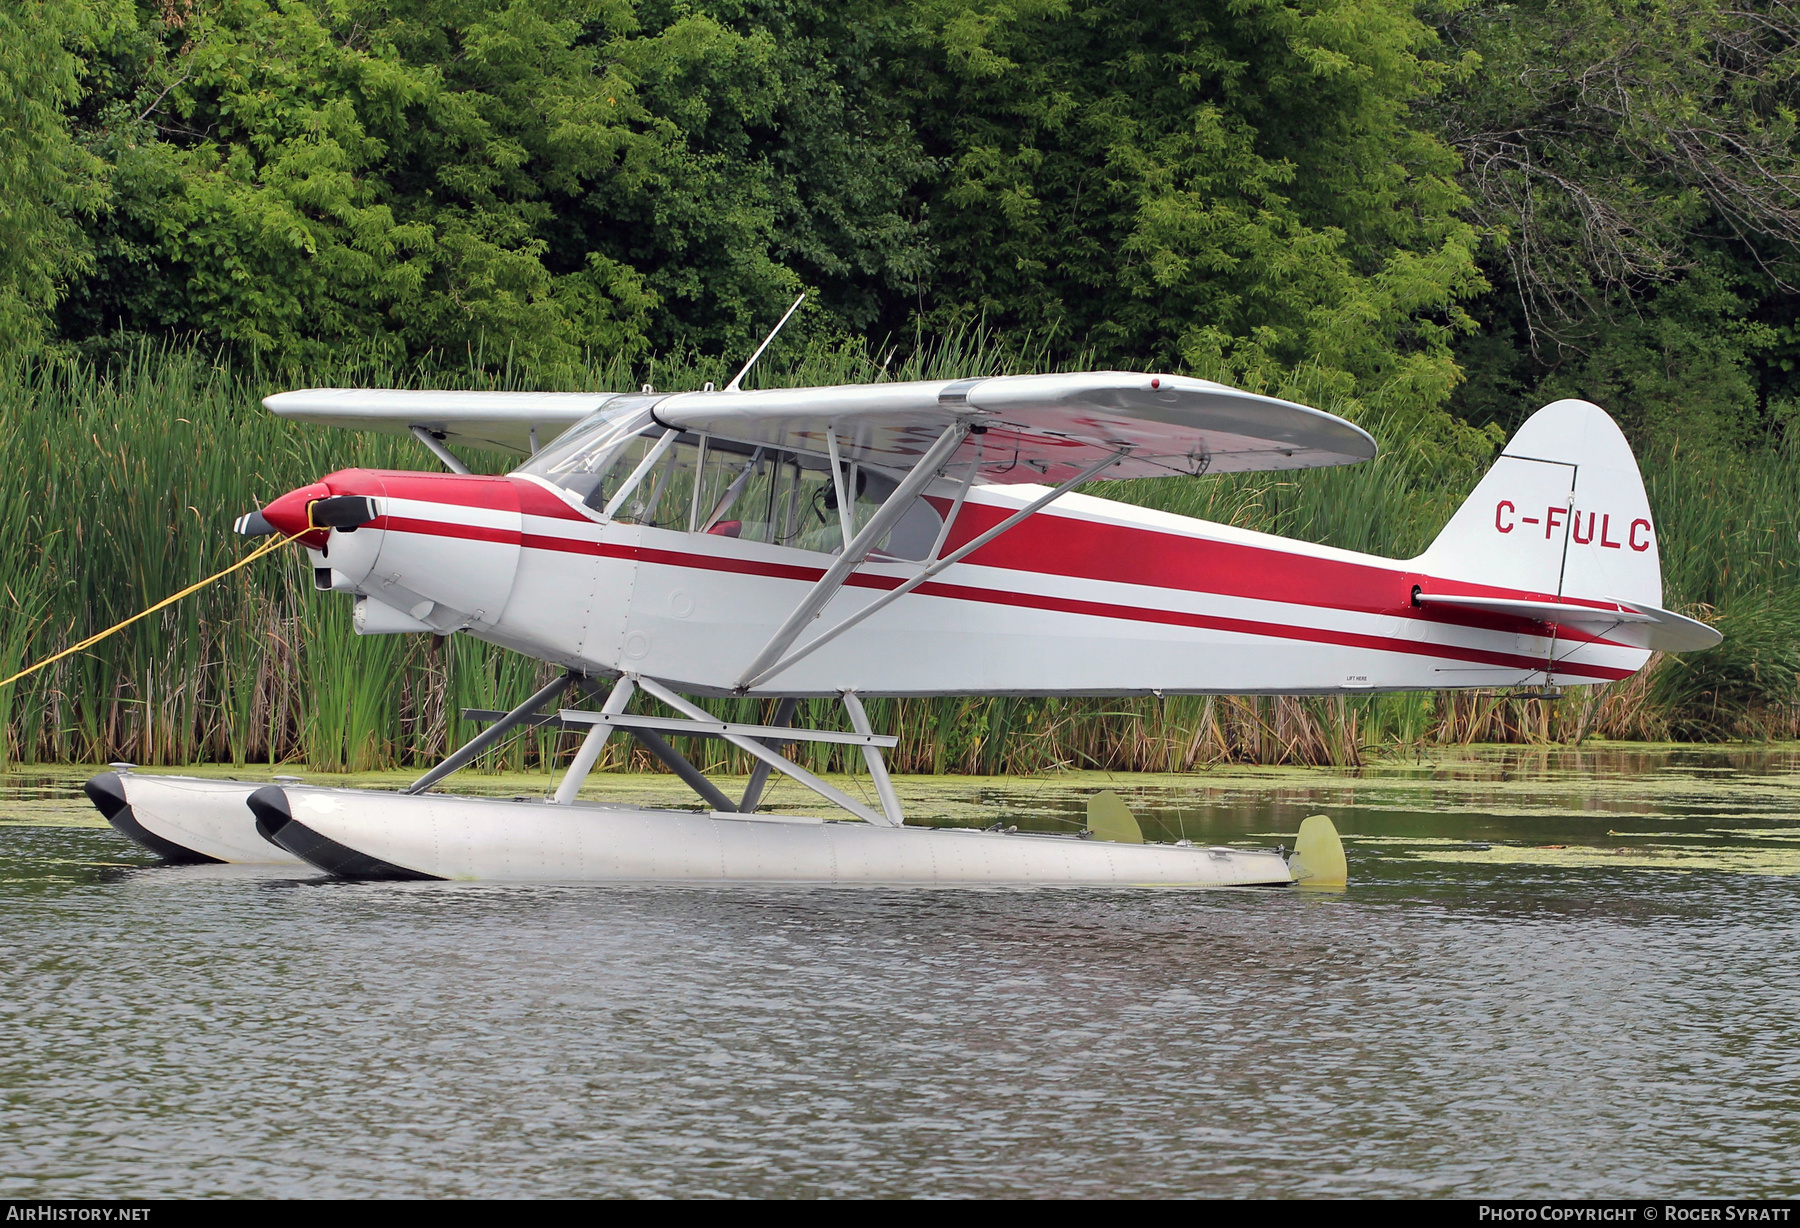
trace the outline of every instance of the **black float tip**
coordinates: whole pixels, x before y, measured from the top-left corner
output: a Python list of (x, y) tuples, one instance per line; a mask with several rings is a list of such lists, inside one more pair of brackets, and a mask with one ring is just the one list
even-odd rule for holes
[(431, 880), (438, 877), (387, 862), (334, 841), (293, 818), (285, 790), (279, 786), (267, 786), (252, 793), (246, 801), (255, 818), (257, 830), (265, 839), (329, 874), (343, 878), (359, 880)]
[(82, 791), (110, 823), (127, 807), (127, 799), (120, 776), (116, 772), (108, 771), (96, 775), (84, 784)]
[(248, 797), (247, 804), (255, 818), (255, 824), (259, 834), (272, 843), (277, 843), (275, 835), (293, 819), (283, 787), (271, 785), (257, 790)]
[(187, 864), (212, 862), (216, 860), (147, 830), (135, 815), (128, 801), (121, 776), (116, 772), (99, 773), (84, 784), (83, 791), (114, 829), (170, 862)]

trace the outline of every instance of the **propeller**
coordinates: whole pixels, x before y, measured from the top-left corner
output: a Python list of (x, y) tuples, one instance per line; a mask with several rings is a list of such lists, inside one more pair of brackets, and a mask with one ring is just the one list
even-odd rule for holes
[[(306, 522), (301, 527), (337, 530), (348, 533), (375, 519), (378, 513), (374, 499), (366, 496), (333, 496), (311, 500), (305, 504)], [(240, 516), (234, 526), (237, 533), (250, 538), (288, 531), (270, 520), (263, 509)]]

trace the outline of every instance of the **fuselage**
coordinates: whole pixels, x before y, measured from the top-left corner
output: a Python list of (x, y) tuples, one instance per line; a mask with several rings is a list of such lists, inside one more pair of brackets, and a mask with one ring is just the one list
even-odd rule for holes
[[(851, 690), (873, 695), (1223, 693), (1325, 693), (1603, 682), (1629, 676), (1649, 655), (1641, 648), (1565, 630), (1552, 640), (1543, 624), (1506, 615), (1417, 605), (1417, 591), (1541, 599), (1555, 596), (1436, 578), (1414, 561), (1389, 560), (1070, 493), (816, 651), (748, 689), (752, 694), (821, 695)], [(364, 495), (376, 499), (377, 518), (352, 532), (322, 531), (308, 538), (320, 583), (371, 601), (366, 630), (462, 632), (571, 669), (644, 674), (696, 694), (739, 691), (746, 667), (834, 561), (825, 551), (608, 519), (565, 490), (530, 476), (488, 477), (348, 469), (294, 495)], [(799, 645), (916, 575), (925, 564), (875, 556), (858, 567)], [(952, 524), (941, 553), (952, 551), (1045, 492), (1040, 486), (974, 486)], [(944, 481), (927, 496), (940, 516), (950, 509), (956, 485)]]

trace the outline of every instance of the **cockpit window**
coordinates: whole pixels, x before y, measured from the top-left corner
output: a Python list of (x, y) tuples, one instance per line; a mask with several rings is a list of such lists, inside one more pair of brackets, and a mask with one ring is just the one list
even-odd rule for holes
[[(843, 549), (845, 520), (852, 534), (864, 527), (895, 489), (897, 482), (885, 473), (848, 464), (843, 480), (852, 505), (848, 517), (840, 514), (828, 458), (708, 438), (701, 454), (672, 462), (687, 467), (698, 461), (699, 480), (692, 499), (692, 530), (825, 553), (838, 553)], [(877, 552), (893, 557), (922, 560), (935, 542), (943, 520), (928, 502), (918, 499), (889, 533)]]
[[(896, 489), (895, 479), (877, 470), (847, 464), (842, 478), (852, 503), (848, 516), (840, 515), (828, 458), (684, 433), (665, 447), (615, 511), (618, 522), (737, 538), (829, 554), (843, 549), (845, 520), (854, 535)], [(665, 431), (650, 414), (658, 396), (620, 395), (568, 430), (515, 472), (535, 476), (572, 492), (588, 507), (601, 512), (662, 440)], [(935, 507), (918, 499), (886, 536), (877, 555), (923, 560), (935, 542), (943, 523)]]

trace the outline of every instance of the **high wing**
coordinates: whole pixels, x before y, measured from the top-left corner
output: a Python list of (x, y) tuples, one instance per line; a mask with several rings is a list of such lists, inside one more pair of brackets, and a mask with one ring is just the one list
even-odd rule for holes
[(263, 405), (279, 416), (301, 422), (408, 435), (416, 425), (438, 437), (479, 447), (530, 454), (534, 430), (539, 444), (545, 444), (618, 394), (614, 393), (503, 392), (319, 388), (285, 392), (264, 398)]
[[(1375, 441), (1343, 418), (1290, 402), (1188, 377), (1121, 372), (1093, 372), (730, 392), (692, 392), (667, 395), (653, 405), (661, 425), (741, 443), (823, 455), (829, 452), (828, 432), (836, 431), (839, 452), (846, 460), (899, 470), (909, 469), (953, 422), (965, 421), (974, 429), (949, 462), (953, 471), (980, 458), (977, 483), (1060, 483), (1115, 452), (1124, 456), (1096, 476), (1114, 478), (1294, 469), (1359, 462), (1377, 455)], [(403, 434), (422, 426), (438, 437), (529, 453), (533, 428), (540, 445), (602, 405), (614, 394), (530, 393), (312, 389), (276, 394), (263, 402), (271, 411), (294, 420)]]
[(672, 395), (655, 406), (657, 420), (690, 431), (798, 451), (825, 453), (827, 431), (837, 430), (840, 452), (850, 460), (897, 469), (909, 469), (949, 424), (962, 419), (976, 428), (950, 462), (952, 471), (981, 455), (978, 483), (1059, 483), (1120, 448), (1132, 449), (1125, 459), (1096, 476), (1119, 478), (1306, 468), (1364, 461), (1377, 455), (1375, 441), (1343, 418), (1293, 403), (1187, 377), (1119, 372), (1094, 372), (757, 391), (731, 394), (689, 393)]

